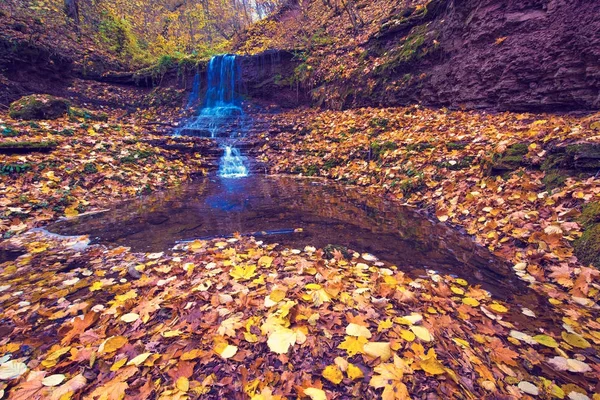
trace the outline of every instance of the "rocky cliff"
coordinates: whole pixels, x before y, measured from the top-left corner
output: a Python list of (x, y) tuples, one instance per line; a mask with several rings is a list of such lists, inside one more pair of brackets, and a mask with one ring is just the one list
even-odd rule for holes
[(314, 103), (330, 108), (346, 108), (360, 106), (388, 106), (421, 103), (425, 105), (521, 111), (567, 111), (600, 109), (600, 1), (581, 0), (407, 0), (399, 2), (356, 0), (356, 13), (363, 24), (352, 30), (351, 21), (343, 10), (327, 9), (323, 2), (314, 0), (306, 9), (290, 8), (272, 20), (261, 24), (243, 36), (237, 47), (243, 51), (253, 51), (249, 43), (266, 43), (272, 47), (302, 49), (305, 56), (301, 69), (304, 73), (304, 89), (311, 92)]

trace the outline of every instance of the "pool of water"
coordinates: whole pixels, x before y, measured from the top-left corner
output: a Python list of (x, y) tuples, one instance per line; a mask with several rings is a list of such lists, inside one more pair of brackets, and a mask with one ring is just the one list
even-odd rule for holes
[(401, 206), (377, 196), (365, 194), (354, 187), (290, 177), (266, 177), (257, 175), (239, 179), (221, 179), (216, 177), (121, 204), (106, 212), (58, 222), (47, 227), (50, 232), (66, 235), (89, 235), (92, 242), (131, 247), (135, 251), (154, 252), (168, 250), (180, 241), (231, 236), (235, 233), (256, 236), (267, 242), (275, 242), (288, 247), (301, 249), (306, 246), (348, 248), (360, 253), (376, 254), (383, 262), (396, 265), (414, 275), (422, 275), (428, 269), (467, 278), (472, 283), (477, 283), (498, 296), (504, 297), (508, 286), (513, 291), (526, 290), (525, 285), (515, 277), (508, 265), (468, 237), (442, 224), (430, 220), (410, 208)]

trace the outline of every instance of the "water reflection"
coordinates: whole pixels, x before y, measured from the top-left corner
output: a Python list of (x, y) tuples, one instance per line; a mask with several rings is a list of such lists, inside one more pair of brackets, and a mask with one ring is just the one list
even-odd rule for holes
[(357, 251), (376, 254), (384, 260), (416, 273), (422, 273), (426, 268), (466, 277), (474, 283), (478, 282), (492, 292), (502, 292), (508, 284), (518, 289), (524, 287), (513, 275), (508, 265), (471, 240), (442, 224), (430, 221), (414, 211), (375, 196), (365, 195), (352, 188), (306, 180), (251, 176), (240, 179), (209, 179), (165, 193), (158, 193), (140, 200), (123, 204), (105, 214), (85, 216), (71, 221), (62, 221), (49, 227), (50, 231), (63, 234), (88, 234), (97, 242), (129, 246), (138, 251), (162, 251), (185, 239), (231, 236), (235, 232), (246, 234), (269, 233), (264, 239), (298, 249), (308, 245), (323, 247), (331, 244), (344, 246)]

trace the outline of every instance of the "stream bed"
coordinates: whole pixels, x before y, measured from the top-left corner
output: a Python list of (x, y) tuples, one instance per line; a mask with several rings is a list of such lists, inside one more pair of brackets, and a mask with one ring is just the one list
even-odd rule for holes
[(225, 237), (231, 237), (235, 233), (254, 236), (268, 243), (278, 243), (287, 247), (301, 249), (308, 245), (333, 250), (337, 248), (351, 257), (345, 249), (377, 255), (382, 262), (395, 265), (415, 276), (425, 275), (429, 269), (443, 273), (467, 278), (470, 283), (478, 284), (500, 298), (532, 292), (514, 274), (509, 265), (466, 236), (440, 223), (431, 221), (412, 209), (373, 195), (365, 195), (356, 188), (317, 180), (252, 175), (241, 179), (207, 178), (185, 186), (120, 204), (110, 211), (57, 222), (47, 227), (48, 231), (63, 235), (88, 235), (93, 243), (131, 247), (133, 251), (152, 252), (166, 251), (181, 241)]

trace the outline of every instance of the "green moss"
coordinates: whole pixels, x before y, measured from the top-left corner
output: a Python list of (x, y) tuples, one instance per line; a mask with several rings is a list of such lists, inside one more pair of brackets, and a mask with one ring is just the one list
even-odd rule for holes
[(529, 144), (527, 143), (515, 143), (507, 148), (505, 154), (507, 156), (523, 156), (527, 154), (528, 152)]
[(319, 171), (319, 168), (315, 165), (310, 165), (304, 168), (304, 175), (309, 176), (313, 176), (318, 175)]
[(0, 175), (19, 174), (24, 173), (31, 170), (33, 166), (29, 163), (9, 163), (5, 164), (0, 164)]
[(9, 126), (3, 126), (0, 132), (1, 133), (3, 137), (15, 137), (19, 135), (19, 132), (17, 131), (13, 128)]
[(428, 28), (426, 24), (415, 27), (405, 39), (401, 45), (393, 50), (387, 60), (381, 65), (376, 68), (375, 72), (378, 74), (384, 74), (401, 69), (405, 65), (413, 61), (420, 59), (428, 53), (428, 46), (429, 42), (433, 43), (433, 40), (427, 40), (426, 36), (428, 32)]
[(384, 142), (375, 142), (371, 143), (370, 149), (371, 159), (378, 160), (385, 152), (394, 150), (398, 148), (398, 146), (395, 142), (389, 141)]
[(337, 159), (328, 159), (323, 165), (323, 169), (328, 170), (329, 170), (341, 164), (341, 161)]
[(415, 151), (420, 152), (428, 149), (436, 147), (430, 143), (426, 142), (419, 142), (421, 143), (411, 144), (407, 145), (406, 148), (407, 151)]
[(569, 157), (564, 154), (556, 154), (550, 154), (546, 157), (542, 163), (541, 168), (544, 171), (548, 171), (559, 168), (565, 168), (568, 164)]
[(450, 170), (460, 170), (468, 168), (472, 165), (475, 158), (474, 156), (465, 156), (455, 163), (451, 163), (447, 161), (436, 163), (437, 166), (441, 168), (446, 168)]
[(591, 264), (600, 269), (600, 224), (594, 224), (585, 230), (580, 238), (574, 241), (573, 245), (574, 245), (575, 254), (580, 262), (585, 265)]
[(387, 128), (389, 124), (389, 120), (387, 118), (383, 118), (377, 117), (376, 118), (372, 118), (369, 122), (369, 125), (374, 128)]
[(600, 202), (594, 202), (585, 205), (582, 210), (582, 213), (578, 219), (578, 222), (585, 228), (589, 228), (595, 224), (600, 223)]
[(84, 170), (83, 168), (84, 173), (89, 174), (94, 174), (98, 172), (98, 170), (95, 164), (93, 163), (86, 163), (84, 166)]
[(564, 182), (566, 181), (568, 175), (567, 175), (562, 172), (557, 170), (547, 171), (542, 181), (544, 183), (546, 190), (550, 191), (553, 189), (564, 186)]
[(54, 147), (58, 144), (53, 141), (48, 141), (36, 142), (26, 141), (24, 142), (0, 142), (0, 149), (36, 149)]
[(401, 181), (399, 185), (400, 190), (406, 197), (413, 193), (421, 189), (425, 186), (424, 180), (422, 174), (418, 174), (418, 175)]
[(457, 150), (461, 150), (467, 147), (467, 143), (463, 142), (448, 142), (446, 145), (446, 147), (448, 151)]
[(73, 117), (79, 118), (83, 118), (87, 120), (97, 121), (104, 122), (108, 121), (108, 115), (103, 112), (96, 112), (83, 108), (71, 107), (69, 110), (69, 115)]
[(124, 164), (131, 163), (137, 163), (140, 161), (150, 157), (154, 155), (154, 153), (150, 151), (148, 151), (138, 150), (120, 159), (120, 162)]
[(26, 96), (10, 104), (9, 114), (11, 118), (25, 120), (31, 120), (54, 119), (58, 118), (66, 114), (69, 109), (69, 103), (67, 100), (47, 95), (29, 95), (31, 96)]
[(521, 167), (526, 166), (529, 164), (525, 156), (527, 155), (528, 151), (529, 143), (515, 143), (507, 148), (505, 152), (501, 154), (494, 154), (490, 163), (487, 164), (490, 172), (493, 174), (502, 174), (508, 171), (513, 171)]

